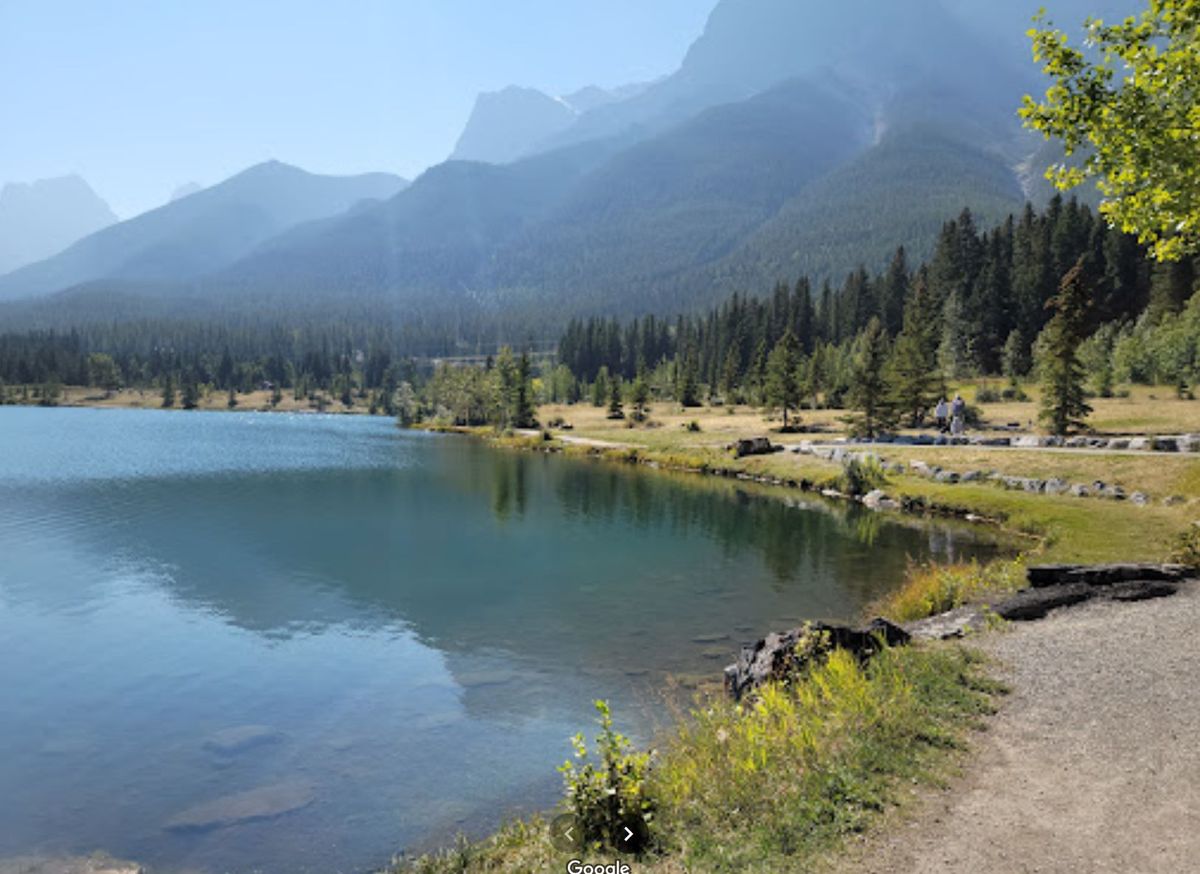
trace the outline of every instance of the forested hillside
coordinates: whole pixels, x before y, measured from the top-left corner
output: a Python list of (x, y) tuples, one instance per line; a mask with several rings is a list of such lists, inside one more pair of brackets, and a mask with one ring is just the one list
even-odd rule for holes
[[(920, 264), (899, 248), (880, 273), (856, 268), (839, 283), (814, 283), (806, 277), (749, 295), (736, 294), (702, 314), (571, 320), (559, 340), (556, 359), (541, 356), (544, 400), (606, 399), (616, 384), (623, 392), (638, 381), (653, 395), (696, 404), (704, 397), (769, 404), (768, 377), (774, 350), (793, 342), (791, 370), (808, 403), (842, 405), (851, 390), (864, 339), (877, 330), (881, 347), (905, 363), (925, 398), (947, 379), (1003, 373), (1016, 381), (1033, 372), (1040, 337), (1052, 313), (1047, 304), (1072, 266), (1081, 264), (1088, 297), (1086, 357), (1102, 392), (1114, 379), (1189, 383), (1200, 377), (1200, 303), (1196, 262), (1154, 263), (1134, 238), (1111, 229), (1086, 206), (1056, 197), (1042, 213), (1029, 206), (994, 227), (981, 228), (968, 210), (943, 225), (931, 258)], [(167, 385), (246, 391), (265, 382), (297, 393), (372, 394), (386, 407), (401, 383), (422, 387), (434, 360), (460, 350), (454, 334), (412, 333), (352, 308), (335, 320), (292, 316), (236, 323), (212, 318), (174, 319), (162, 314), (136, 320), (100, 322), (66, 332), (42, 331), (0, 334), (0, 382), (18, 386), (96, 383), (96, 357), (102, 356), (104, 374), (117, 383), (159, 389)], [(482, 400), (438, 398), (437, 391), (484, 391), (488, 383), (444, 374), (430, 384), (430, 403), (453, 409), (484, 408)], [(547, 352), (531, 338), (518, 345), (521, 351)]]
[(419, 352), (448, 345), (466, 351), (556, 337), (570, 317), (673, 314), (802, 275), (837, 282), (858, 266), (880, 271), (900, 244), (917, 260), (931, 253), (944, 217), (966, 208), (988, 225), (1030, 200), (1042, 206), (1041, 165), (1052, 158), (1014, 115), (1022, 93), (1036, 84), (1035, 69), (995, 42), (971, 3), (869, 4), (856, 0), (838, 7), (790, 0), (722, 0), (676, 73), (641, 89), (596, 101), (539, 154), (502, 164), (452, 160), (429, 169), (408, 189), (355, 209), (351, 198), (282, 216), (256, 196), (230, 196), (267, 172), (260, 167), (95, 236), (54, 258), (0, 279), (0, 297), (28, 299), (0, 314), (14, 328), (83, 326), (139, 311), (169, 318), (212, 318), (226, 326), (258, 321), (268, 314), (301, 321), (384, 320), (396, 336), (421, 337)]

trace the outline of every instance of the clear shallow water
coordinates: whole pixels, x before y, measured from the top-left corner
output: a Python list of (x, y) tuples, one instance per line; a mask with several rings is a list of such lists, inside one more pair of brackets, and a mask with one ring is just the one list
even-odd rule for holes
[[(400, 432), (386, 419), (7, 407), (0, 417), (0, 856), (106, 851), (166, 870), (298, 872), (369, 871), (398, 851), (495, 824), (508, 814), (553, 803), (569, 734), (591, 725), (591, 699), (612, 698), (619, 721), (642, 739), (663, 722), (660, 691), (670, 677), (715, 677), (740, 643), (805, 617), (852, 618), (900, 574), (908, 557), (990, 554), (996, 549), (951, 526), (913, 527), (823, 504), (786, 503), (727, 482), (655, 475), (591, 462), (494, 451), (467, 439)], [(283, 782), (310, 785), (313, 802), (284, 816), (198, 832), (168, 831), (171, 816), (223, 796)], [(205, 748), (213, 733), (250, 724), (273, 730), (272, 741), (228, 754)]]

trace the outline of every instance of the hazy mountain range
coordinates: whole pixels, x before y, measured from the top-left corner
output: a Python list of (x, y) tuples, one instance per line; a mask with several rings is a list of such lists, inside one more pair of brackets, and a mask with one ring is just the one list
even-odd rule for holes
[[(1050, 155), (1041, 140), (1023, 131), (1014, 113), (1022, 95), (1040, 87), (1023, 33), (1037, 3), (980, 0), (721, 0), (674, 75), (616, 91), (589, 89), (559, 98), (520, 87), (480, 96), (450, 161), (425, 171), (412, 185), (381, 175), (334, 180), (276, 164), (264, 165), (85, 239), (53, 258), (0, 278), (0, 298), (28, 297), (93, 283), (70, 292), (66, 317), (97, 317), (113, 292), (139, 295), (168, 310), (174, 295), (231, 310), (282, 306), (343, 314), (365, 302), (397, 319), (452, 322), (468, 311), (534, 314), (548, 326), (570, 314), (663, 311), (700, 306), (737, 289), (759, 292), (802, 274), (838, 279), (859, 264), (878, 268), (901, 243), (917, 258), (929, 252), (943, 221), (969, 206), (985, 224), (1046, 193), (1036, 182)], [(1047, 0), (1056, 22), (1065, 27), (1096, 11), (1110, 15), (1137, 3)]]
[(108, 206), (79, 176), (71, 175), (30, 183), (9, 183), (0, 188), (0, 275), (52, 255), (85, 236), (116, 222), (117, 217)]
[(171, 201), (167, 205), (97, 231), (52, 257), (0, 277), (0, 299), (41, 295), (100, 279), (157, 280), (172, 282), (191, 279), (224, 267), (250, 253), (255, 247), (298, 223), (341, 213), (366, 200), (384, 200), (402, 190), (407, 182), (389, 174), (370, 174), (348, 177), (318, 176), (278, 162), (268, 162), (251, 168), (219, 184)]

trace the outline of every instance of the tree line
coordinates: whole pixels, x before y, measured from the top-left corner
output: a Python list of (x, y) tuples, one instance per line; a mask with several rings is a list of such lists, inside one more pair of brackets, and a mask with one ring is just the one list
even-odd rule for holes
[[(806, 277), (791, 285), (779, 284), (763, 299), (737, 294), (705, 313), (668, 320), (650, 316), (626, 322), (597, 318), (569, 322), (558, 347), (561, 366), (581, 385), (560, 394), (591, 397), (599, 404), (610, 380), (648, 380), (657, 392), (690, 407), (709, 399), (765, 405), (787, 414), (803, 406), (856, 407), (863, 431), (894, 424), (920, 425), (944, 391), (946, 380), (1002, 374), (1010, 378), (1012, 394), (1019, 394), (1019, 380), (1044, 376), (1065, 392), (1066, 371), (1077, 395), (1088, 378), (1097, 394), (1111, 393), (1114, 380), (1176, 383), (1182, 392), (1200, 374), (1199, 331), (1191, 316), (1197, 277), (1196, 259), (1156, 262), (1136, 238), (1110, 227), (1084, 204), (1056, 196), (1040, 214), (1030, 205), (992, 230), (978, 230), (969, 209), (944, 225), (931, 259), (913, 269), (901, 247), (886, 270), (872, 277), (863, 267), (849, 274), (837, 290), (826, 282), (817, 292)], [(1055, 430), (1078, 425), (1085, 405), (1077, 397), (1066, 416), (1050, 416)], [(1057, 380), (1045, 375), (1058, 366)]]

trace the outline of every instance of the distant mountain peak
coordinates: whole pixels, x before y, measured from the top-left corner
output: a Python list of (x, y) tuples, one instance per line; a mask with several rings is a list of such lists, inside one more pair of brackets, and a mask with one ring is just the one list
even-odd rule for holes
[(194, 181), (189, 181), (177, 187), (170, 195), (169, 202), (173, 202), (184, 198), (203, 190), (203, 186)]
[(566, 130), (581, 115), (602, 106), (633, 97), (647, 87), (642, 82), (612, 89), (589, 85), (565, 95), (551, 95), (534, 88), (511, 85), (499, 90), (479, 94), (468, 120), (451, 156), (450, 160), (471, 160), (499, 164), (508, 163), (534, 152), (542, 142)]
[(82, 177), (74, 174), (28, 182), (8, 182), (0, 190), (0, 275), (54, 254), (94, 231), (115, 223), (118, 219), (106, 202), (99, 197)]
[[(364, 200), (389, 198), (407, 186), (403, 178), (380, 173), (336, 177), (315, 174), (275, 160), (259, 163), (213, 186), (82, 237), (67, 248), (0, 278), (0, 298), (17, 298), (47, 294), (84, 283), (109, 279), (186, 281), (222, 267), (243, 256), (264, 241), (296, 225), (342, 214)], [(0, 244), (7, 236), (0, 228)]]

